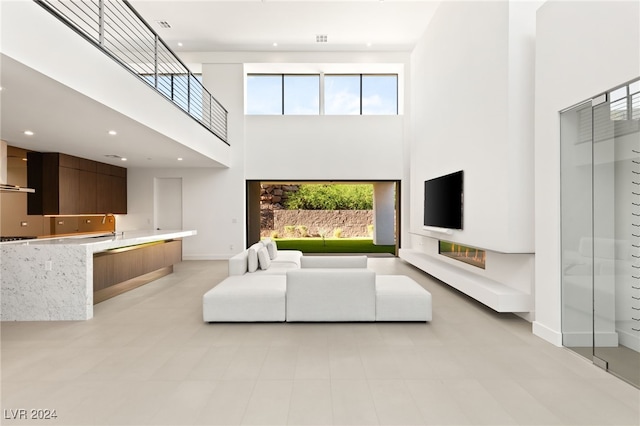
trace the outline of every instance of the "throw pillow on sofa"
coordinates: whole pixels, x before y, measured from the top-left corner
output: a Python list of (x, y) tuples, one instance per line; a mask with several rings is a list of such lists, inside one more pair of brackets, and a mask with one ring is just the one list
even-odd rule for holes
[(247, 264), (247, 268), (248, 272), (254, 272), (258, 269), (259, 263), (258, 256), (258, 252), (260, 248), (264, 248), (261, 243), (256, 243), (249, 247), (248, 251)]
[(269, 255), (268, 251), (266, 247), (263, 247), (258, 250), (258, 261), (260, 269), (265, 270), (269, 268), (271, 264), (271, 259)]
[(272, 260), (276, 258), (277, 256), (277, 246), (275, 241), (270, 241), (266, 246), (269, 256)]

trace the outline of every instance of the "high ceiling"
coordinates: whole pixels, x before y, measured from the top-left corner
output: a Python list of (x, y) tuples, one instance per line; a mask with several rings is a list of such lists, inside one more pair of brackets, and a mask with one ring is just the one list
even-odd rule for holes
[[(205, 52), (220, 51), (410, 51), (424, 31), (440, 1), (410, 0), (355, 0), (350, 1), (312, 0), (244, 0), (224, 1), (216, 0), (170, 1), (134, 0), (130, 3), (175, 51)], [(327, 36), (327, 42), (316, 42), (318, 35)], [(161, 28), (159, 21), (167, 22), (171, 28)]]
[[(409, 52), (424, 31), (440, 1), (366, 0), (342, 1), (317, 0), (313, 1), (245, 0), (223, 1), (214, 0), (164, 1), (131, 0), (131, 4), (175, 52), (257, 51), (262, 52), (302, 51), (313, 52), (364, 52), (368, 51)], [(126, 167), (176, 167), (175, 158), (185, 158), (180, 167), (209, 167), (216, 164), (212, 160), (176, 142), (21, 64), (5, 57), (2, 61), (1, 84), (8, 89), (2, 92), (1, 137), (11, 145), (27, 149), (60, 152), (120, 165), (120, 160), (104, 157), (113, 153), (130, 159)], [(110, 138), (105, 131), (114, 128), (131, 136), (127, 139)], [(26, 137), (22, 131), (36, 127), (37, 137)], [(327, 42), (316, 43), (317, 35), (326, 35)], [(166, 21), (172, 28), (161, 28), (157, 21)]]

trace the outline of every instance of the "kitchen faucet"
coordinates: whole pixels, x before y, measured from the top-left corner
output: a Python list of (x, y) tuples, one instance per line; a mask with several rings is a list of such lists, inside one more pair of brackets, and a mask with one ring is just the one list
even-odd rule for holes
[(116, 220), (115, 216), (111, 213), (105, 213), (101, 221), (101, 224), (105, 225), (108, 216), (114, 217), (113, 218), (114, 222), (113, 229), (111, 233), (111, 234), (115, 236), (116, 234), (115, 225)]

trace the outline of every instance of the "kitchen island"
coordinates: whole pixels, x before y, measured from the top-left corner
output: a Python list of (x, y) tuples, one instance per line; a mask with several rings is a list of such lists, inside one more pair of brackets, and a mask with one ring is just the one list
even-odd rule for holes
[(156, 242), (165, 242), (196, 235), (196, 231), (190, 230), (162, 231), (138, 230), (100, 236), (79, 236), (0, 243), (0, 274), (1, 300), (0, 321), (33, 321), (86, 320), (93, 317), (94, 294), (94, 256), (108, 251), (145, 245)]

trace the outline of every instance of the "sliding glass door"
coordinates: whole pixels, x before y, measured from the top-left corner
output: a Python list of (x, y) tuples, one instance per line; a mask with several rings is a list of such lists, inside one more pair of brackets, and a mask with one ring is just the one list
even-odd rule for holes
[(611, 372), (640, 387), (640, 80), (617, 88), (561, 113), (561, 179), (563, 344)]

